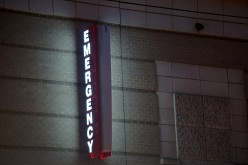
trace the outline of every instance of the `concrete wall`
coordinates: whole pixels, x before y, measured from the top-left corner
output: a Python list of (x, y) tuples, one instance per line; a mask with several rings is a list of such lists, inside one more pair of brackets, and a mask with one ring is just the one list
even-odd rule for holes
[[(33, 13), (39, 13), (67, 17), (80, 18), (94, 20), (111, 23), (125, 25), (135, 26), (155, 29), (159, 29), (205, 35), (222, 36), (227, 37), (248, 39), (248, 0), (192, 0), (188, 1), (180, 0), (135, 0), (137, 1), (125, 0), (120, 1), (112, 0), (79, 0), (75, 1), (59, 0), (47, 0), (43, 1), (35, 0), (0, 0), (0, 7), (4, 7), (10, 9), (25, 11)], [(195, 29), (195, 25), (197, 22), (202, 23), (205, 27), (205, 29), (199, 32)]]
[[(83, 119), (81, 106), (82, 102), (79, 92), (82, 90), (82, 81), (79, 77), (78, 64), (81, 54), (77, 43), (80, 39), (79, 30), (90, 22), (78, 22), (33, 16), (1, 11), (0, 15), (1, 19), (0, 25), (1, 27), (0, 70), (0, 126), (1, 130), (0, 143), (0, 163), (5, 165), (12, 164), (98, 164), (159, 164), (159, 139), (158, 116), (156, 96), (155, 66), (153, 62), (149, 61), (137, 61), (130, 59), (124, 59), (114, 56), (112, 58), (112, 62), (113, 124), (113, 155), (105, 161), (90, 161), (85, 153), (86, 147), (82, 142), (85, 131), (82, 127)], [(111, 28), (111, 38), (120, 36)]]
[(239, 163), (243, 164), (248, 163), (246, 156), (248, 151), (248, 129), (245, 92), (244, 77), (244, 73), (242, 70), (212, 67), (186, 64), (156, 61), (156, 69), (158, 88), (157, 90), (159, 105), (161, 139), (160, 137), (161, 157), (164, 163), (174, 160), (178, 165), (178, 158), (184, 164), (195, 164), (202, 163), (206, 164)]
[[(247, 60), (248, 45), (246, 41), (207, 37), (143, 29), (139, 28), (122, 27), (111, 25), (111, 45), (113, 112), (113, 156), (103, 161), (89, 161), (84, 152), (85, 148), (81, 142), (84, 131), (81, 127), (82, 122), (80, 93), (82, 80), (78, 78), (78, 62), (81, 54), (78, 45), (79, 38), (78, 33), (81, 28), (91, 23), (86, 21), (54, 17), (53, 16), (10, 11), (1, 8), (0, 17), (0, 117), (1, 134), (0, 139), (0, 163), (5, 165), (12, 164), (83, 164), (136, 164), (159, 164), (160, 151), (159, 134), (159, 122), (158, 103), (156, 93), (157, 88), (155, 68), (155, 60), (165, 60), (202, 65), (229, 67), (234, 68), (247, 69)], [(7, 1), (1, 3), (6, 5)]]

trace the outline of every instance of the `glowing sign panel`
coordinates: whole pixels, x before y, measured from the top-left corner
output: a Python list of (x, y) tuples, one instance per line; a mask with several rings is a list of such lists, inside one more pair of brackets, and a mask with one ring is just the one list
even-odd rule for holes
[(85, 30), (87, 31), (84, 31), (84, 43), (83, 50), (84, 48), (85, 66), (85, 82), (86, 86), (85, 90), (86, 100), (86, 106), (87, 114), (86, 112), (87, 130), (87, 144), (89, 149), (89, 153), (92, 153), (92, 149), (94, 141), (93, 136), (93, 132), (94, 130), (92, 124), (93, 124), (92, 107), (91, 101), (92, 91), (92, 87), (91, 72), (90, 68), (91, 69), (90, 63), (91, 57), (90, 59), (91, 52), (90, 50), (91, 44), (89, 41), (89, 30)]
[(83, 52), (83, 60), (84, 64), (83, 73), (85, 86), (84, 87), (85, 104), (86, 130), (86, 142), (89, 154), (91, 159), (98, 157), (102, 159), (111, 155), (112, 137), (112, 109), (111, 82), (111, 71), (110, 50), (109, 29), (105, 26), (98, 26), (94, 25), (83, 31), (83, 46), (82, 44)]

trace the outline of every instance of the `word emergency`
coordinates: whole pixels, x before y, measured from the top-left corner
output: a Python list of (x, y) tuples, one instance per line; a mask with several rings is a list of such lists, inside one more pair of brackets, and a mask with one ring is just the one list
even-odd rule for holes
[(91, 66), (91, 45), (89, 37), (89, 30), (85, 30), (83, 35), (84, 37), (84, 43), (83, 47), (85, 66), (85, 70), (84, 68), (85, 74), (85, 83), (86, 87), (85, 87), (86, 105), (86, 114), (87, 132), (87, 144), (89, 149), (89, 153), (92, 153), (93, 143), (94, 143), (93, 134), (94, 130), (93, 125), (94, 121), (93, 120), (93, 115), (92, 110), (93, 112), (92, 105), (92, 84), (91, 73), (92, 75)]

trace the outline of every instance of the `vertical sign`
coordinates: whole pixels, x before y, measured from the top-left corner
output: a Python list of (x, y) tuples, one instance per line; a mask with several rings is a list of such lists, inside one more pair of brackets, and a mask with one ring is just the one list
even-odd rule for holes
[(86, 132), (86, 141), (88, 149), (89, 154), (91, 159), (98, 157), (101, 159), (111, 155), (112, 135), (112, 110), (111, 83), (111, 71), (110, 52), (109, 29), (105, 26), (99, 26), (93, 25), (83, 31), (83, 48), (84, 70), (85, 92)]
[(98, 74), (97, 43), (96, 32), (97, 34), (96, 27), (97, 26), (91, 26), (90, 28), (86, 29), (83, 33), (83, 46), (84, 68), (85, 85), (86, 111), (86, 133), (88, 150), (91, 158), (95, 158), (100, 152), (100, 142), (99, 115), (99, 89)]

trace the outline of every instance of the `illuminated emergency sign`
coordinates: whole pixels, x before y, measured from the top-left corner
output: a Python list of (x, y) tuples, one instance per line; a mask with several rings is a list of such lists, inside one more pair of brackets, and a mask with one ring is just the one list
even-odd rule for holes
[[(109, 33), (108, 29), (104, 26), (99, 26), (93, 25), (83, 31), (83, 43), (84, 79), (85, 106), (86, 128), (86, 144), (91, 159), (98, 157), (101, 159), (111, 155), (112, 135), (112, 126), (111, 87), (111, 71), (110, 54)], [(105, 40), (107, 40), (101, 44), (98, 43)]]
[(85, 88), (86, 104), (86, 108), (87, 114), (86, 112), (87, 130), (87, 137), (88, 139), (87, 144), (89, 148), (89, 153), (92, 153), (92, 148), (94, 141), (93, 137), (93, 133), (94, 129), (92, 125), (93, 124), (92, 107), (92, 103), (91, 105), (92, 99), (92, 81), (91, 76), (92, 74), (91, 67), (90, 63), (92, 59), (91, 58), (91, 44), (89, 38), (89, 30), (85, 30), (87, 31), (84, 31), (84, 44), (83, 49), (85, 60), (85, 82), (86, 86)]

